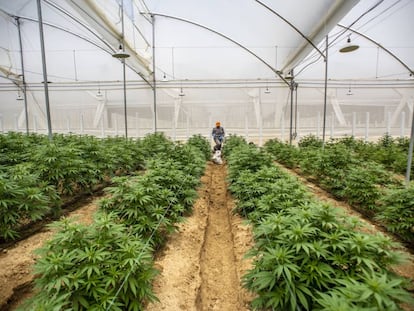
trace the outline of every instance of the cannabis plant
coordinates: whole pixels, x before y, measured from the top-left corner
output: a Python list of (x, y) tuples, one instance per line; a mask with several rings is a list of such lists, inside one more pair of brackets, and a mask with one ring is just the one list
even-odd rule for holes
[(199, 134), (198, 135), (194, 135), (189, 138), (187, 142), (188, 145), (195, 147), (203, 154), (204, 158), (204, 160), (206, 160), (210, 159), (211, 153), (211, 147), (209, 141), (203, 136)]
[(380, 199), (381, 202), (380, 211), (377, 215), (377, 219), (384, 223), (387, 229), (388, 230), (400, 236), (405, 241), (412, 244), (414, 243), (414, 184), (412, 184), (407, 188), (390, 189), (386, 195)]
[(0, 239), (16, 239), (19, 235), (19, 230), (22, 224), (41, 219), (45, 215), (53, 208), (59, 208), (59, 201), (55, 188), (40, 180), (39, 174), (31, 173), (31, 169), (29, 164), (19, 164), (9, 168), (6, 172), (0, 173)]
[(89, 310), (143, 310), (144, 302), (156, 300), (151, 287), (151, 282), (157, 272), (152, 266), (151, 249), (140, 239), (130, 234), (127, 227), (117, 222), (117, 217), (111, 214), (99, 214), (92, 225), (75, 224), (65, 219), (50, 226), (55, 230), (60, 230), (36, 253), (40, 256), (35, 265), (35, 272), (38, 276), (35, 281), (35, 295), (21, 310)]
[(264, 146), (265, 150), (273, 156), (275, 160), (289, 168), (295, 168), (298, 163), (299, 154), (299, 150), (294, 146), (284, 143), (277, 139), (273, 139), (267, 141)]
[(226, 137), (225, 144), (223, 151), (223, 154), (226, 159), (231, 153), (232, 153), (235, 148), (239, 146), (243, 146), (247, 145), (247, 142), (244, 137), (236, 135), (231, 134)]

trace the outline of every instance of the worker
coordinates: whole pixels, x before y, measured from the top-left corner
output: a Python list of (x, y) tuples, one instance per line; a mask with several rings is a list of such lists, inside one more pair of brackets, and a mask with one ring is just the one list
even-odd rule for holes
[(221, 127), (221, 124), (218, 120), (215, 125), (217, 125), (213, 128), (212, 132), (212, 136), (215, 143), (214, 150), (221, 150), (222, 142), (223, 144), (225, 134), (224, 129), (225, 128)]

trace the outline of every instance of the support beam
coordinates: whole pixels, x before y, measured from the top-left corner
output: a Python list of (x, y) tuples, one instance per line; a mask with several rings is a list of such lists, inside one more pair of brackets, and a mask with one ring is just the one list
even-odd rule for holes
[[(90, 26), (106, 40), (114, 49), (116, 51), (122, 38), (122, 33), (118, 31), (116, 25), (108, 19), (100, 7), (90, 0), (72, 0), (67, 3), (72, 6), (83, 19), (87, 21)], [(137, 52), (127, 40), (124, 40), (124, 49), (131, 57), (128, 58), (127, 63), (137, 71), (144, 80), (148, 82), (151, 72), (149, 60), (145, 57)]]
[[(333, 29), (340, 20), (360, 1), (358, 0), (338, 0), (333, 3), (331, 7), (327, 11), (325, 16), (321, 16), (320, 21), (314, 28), (307, 37), (308, 40), (303, 41), (303, 43), (298, 49), (294, 49), (291, 55), (288, 56), (286, 61), (282, 68), (282, 72), (287, 72), (291, 70), (305, 58), (311, 51), (309, 41), (313, 42), (317, 44), (322, 41), (324, 37), (328, 35), (329, 31)], [(322, 52), (318, 51), (320, 53)]]
[(53, 139), (52, 133), (51, 120), (49, 102), (48, 80), (47, 73), (46, 62), (45, 47), (44, 42), (43, 23), (41, 5), (41, 1), (37, 0), (37, 6), (39, 25), (40, 43), (41, 47), (42, 63), (43, 71), (42, 69), (43, 75), (43, 80), (45, 96), (46, 112), (47, 124), (49, 141)]

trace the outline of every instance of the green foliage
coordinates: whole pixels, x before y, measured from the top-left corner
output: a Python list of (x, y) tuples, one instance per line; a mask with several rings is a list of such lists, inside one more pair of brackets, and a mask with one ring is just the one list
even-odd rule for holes
[(404, 174), (406, 169), (408, 149), (408, 138), (394, 138), (386, 133), (375, 143), (369, 142), (365, 142), (361, 140), (354, 140), (350, 143), (343, 139), (336, 142), (339, 144), (343, 144), (350, 148), (361, 161), (369, 161), (378, 163), (384, 166), (385, 168), (398, 174)]
[(148, 148), (155, 140), (164, 146), (158, 145), (159, 153), (152, 153), (153, 157), (147, 159), (147, 169), (144, 175), (114, 177), (112, 186), (105, 189), (108, 195), (99, 202), (101, 210), (94, 224), (88, 226), (72, 224), (66, 221), (57, 223), (53, 226), (62, 230), (42, 250), (35, 268), (40, 277), (36, 282), (38, 293), (29, 303), (30, 310), (116, 310), (143, 310), (145, 303), (156, 299), (151, 289), (151, 281), (155, 274), (152, 264), (152, 251), (161, 245), (169, 232), (175, 230), (175, 224), (182, 219), (184, 213), (190, 211), (197, 194), (194, 188), (199, 185), (199, 178), (204, 171), (205, 161), (202, 151), (191, 145), (175, 145), (165, 140), (163, 135), (147, 136), (145, 144)]
[(267, 141), (264, 146), (265, 150), (274, 156), (275, 160), (287, 167), (292, 168), (296, 167), (298, 162), (299, 156), (299, 150), (294, 146), (286, 144), (277, 139), (273, 139)]
[(195, 147), (199, 150), (201, 151), (204, 156), (204, 159), (207, 160), (210, 158), (211, 154), (211, 149), (209, 141), (203, 136), (199, 134), (198, 135), (194, 135), (188, 139), (187, 144), (187, 145)]
[[(395, 254), (390, 240), (382, 236), (372, 236), (353, 231), (350, 223), (342, 216), (338, 216), (333, 207), (312, 203), (298, 207), (293, 207), (284, 209), (275, 214), (271, 214), (263, 219), (255, 229), (255, 236), (256, 246), (249, 254), (254, 257), (254, 268), (247, 273), (243, 278), (245, 286), (258, 294), (252, 305), (257, 308), (270, 308), (274, 310), (294, 310), (298, 308), (306, 310), (312, 310), (318, 305), (314, 298), (323, 293), (329, 292), (341, 285), (338, 280), (347, 279), (366, 284), (363, 274), (371, 274), (389, 280), (393, 276), (383, 268), (400, 260)], [(400, 281), (395, 286), (395, 290), (405, 294)], [(387, 293), (383, 293), (381, 299), (390, 300)], [(367, 304), (375, 307), (374, 303)]]
[(346, 279), (338, 280), (339, 286), (333, 290), (326, 293), (321, 293), (317, 301), (320, 307), (316, 308), (317, 311), (329, 311), (334, 310), (347, 311), (358, 310), (375, 311), (379, 310), (388, 311), (397, 311), (401, 309), (396, 302), (405, 302), (413, 304), (414, 300), (407, 292), (401, 289), (403, 280), (384, 275), (380, 275), (375, 273), (369, 274), (366, 273), (361, 281), (353, 279)]
[(203, 173), (205, 168), (206, 160), (205, 156), (202, 151), (196, 147), (190, 144), (181, 145), (180, 144), (175, 145), (170, 154), (165, 158), (169, 159), (175, 163), (175, 167), (180, 170), (186, 174), (197, 177), (201, 177)]
[[(130, 234), (127, 227), (117, 223), (117, 217), (111, 214), (99, 214), (92, 225), (84, 225), (72, 223), (66, 220), (55, 223), (52, 227), (61, 230), (37, 252), (42, 257), (36, 261), (35, 272), (39, 277), (35, 279), (35, 289), (38, 293), (22, 308), (26, 310), (107, 310), (110, 306), (110, 310), (143, 310), (144, 302), (156, 300), (151, 287), (151, 282), (157, 272), (152, 266), (152, 260), (151, 249), (139, 239)], [(117, 290), (121, 289), (117, 296)]]
[(401, 189), (390, 189), (386, 195), (381, 199), (381, 210), (377, 215), (377, 219), (384, 223), (388, 230), (400, 236), (405, 242), (414, 243), (414, 186), (412, 183), (410, 187)]
[(247, 145), (247, 141), (243, 137), (231, 134), (227, 137), (226, 138), (225, 143), (225, 147), (223, 150), (223, 154), (226, 159), (232, 152), (233, 150), (234, 149), (239, 146), (243, 146)]
[(110, 197), (102, 199), (99, 204), (100, 208), (104, 211), (113, 213), (125, 224), (131, 228), (133, 233), (143, 239), (151, 239), (149, 244), (154, 245), (161, 243), (164, 236), (165, 231), (172, 231), (174, 228), (172, 223), (164, 215), (169, 208), (169, 203), (174, 200), (174, 196), (171, 191), (165, 190), (155, 184), (144, 177), (140, 176), (134, 178), (120, 177), (113, 178), (114, 186), (106, 188), (106, 192), (112, 195)]
[[(236, 171), (231, 177), (230, 189), (237, 200), (237, 210), (248, 217), (256, 227), (254, 229), (255, 247), (248, 253), (253, 259), (253, 268), (244, 275), (243, 280), (244, 286), (256, 293), (257, 297), (252, 303), (253, 309), (280, 310), (385, 310), (389, 307), (398, 307), (399, 302), (408, 301), (409, 294), (404, 290), (404, 283), (387, 270), (392, 265), (402, 261), (402, 256), (394, 250), (396, 245), (389, 239), (381, 235), (368, 235), (355, 231), (356, 220), (338, 214), (333, 207), (313, 201), (310, 196), (297, 179), (287, 176), (287, 174), (263, 161), (261, 166), (251, 169), (249, 161), (237, 161), (238, 156), (248, 152), (249, 147), (239, 146), (231, 152), (229, 162), (229, 171)], [(307, 148), (307, 152), (313, 153), (315, 163), (308, 166), (317, 175), (322, 176), (328, 184), (328, 178), (334, 179), (334, 174), (342, 171), (335, 166), (345, 167), (347, 173), (354, 168), (351, 154), (344, 152), (344, 148), (330, 145), (324, 154), (314, 148)], [(355, 176), (349, 180), (362, 187), (364, 183)], [(352, 286), (347, 286), (346, 281), (358, 288), (353, 297), (350, 293)], [(338, 191), (343, 188), (340, 182), (336, 182), (334, 186)], [(247, 163), (247, 169), (243, 168), (242, 163)], [(334, 154), (329, 154), (329, 150), (335, 150)]]
[(306, 136), (302, 137), (298, 143), (298, 146), (301, 148), (322, 148), (323, 142), (323, 141), (314, 135), (311, 134)]
[(12, 239), (16, 239), (19, 235), (18, 230), (22, 224), (31, 221), (40, 219), (49, 212), (51, 208), (59, 205), (58, 198), (55, 188), (40, 180), (39, 175), (30, 172), (30, 165), (26, 164), (19, 164), (10, 168), (5, 172), (0, 174), (0, 238), (5, 240)]
[(146, 135), (141, 141), (139, 145), (145, 155), (146, 159), (150, 159), (155, 156), (163, 155), (167, 156), (172, 153), (172, 149), (174, 148), (174, 143), (166, 137), (164, 133), (160, 132), (155, 133)]
[(227, 159), (229, 166), (229, 171), (228, 178), (230, 182), (236, 180), (240, 174), (244, 171), (248, 171), (253, 173), (259, 170), (265, 166), (269, 168), (272, 164), (272, 160), (270, 155), (263, 150), (259, 149), (255, 145), (247, 144), (241, 144), (233, 148)]

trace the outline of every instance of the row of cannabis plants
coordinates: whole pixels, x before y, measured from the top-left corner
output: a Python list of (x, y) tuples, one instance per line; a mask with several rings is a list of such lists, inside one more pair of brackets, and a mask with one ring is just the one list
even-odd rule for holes
[(21, 226), (49, 215), (56, 217), (61, 213), (62, 206), (77, 195), (90, 192), (96, 187), (107, 185), (113, 176), (125, 175), (143, 168), (146, 157), (150, 157), (164, 145), (158, 143), (165, 140), (162, 134), (151, 135), (139, 140), (127, 139), (120, 137), (100, 139), (92, 136), (66, 135), (55, 134), (51, 142), (46, 135), (32, 134), (28, 135), (10, 132), (0, 135), (0, 240), (12, 240), (18, 237)]
[(107, 196), (99, 201), (99, 209), (92, 224), (88, 225), (76, 223), (65, 219), (50, 225), (58, 231), (38, 252), (39, 257), (35, 265), (35, 295), (23, 306), (21, 310), (112, 310), (142, 310), (147, 302), (156, 300), (151, 284), (157, 272), (153, 265), (153, 252), (165, 242), (167, 234), (175, 230), (177, 223), (192, 210), (193, 203), (197, 195), (196, 188), (200, 182), (210, 150), (209, 142), (200, 136), (194, 136), (184, 145), (158, 140), (158, 145), (153, 147), (159, 151), (154, 153), (146, 160), (146, 171), (126, 177), (114, 177), (112, 185), (105, 189)]
[[(414, 244), (414, 184), (406, 188), (401, 178), (397, 178), (394, 173), (386, 169), (383, 164), (368, 158), (364, 159), (353, 149), (349, 147), (355, 139), (349, 138), (328, 142), (323, 149), (320, 140), (310, 136), (300, 141), (298, 147), (292, 146), (275, 139), (266, 142), (265, 149), (279, 162), (286, 166), (297, 170), (304, 175), (338, 198), (345, 201), (367, 216), (377, 220), (389, 231), (398, 235), (401, 239), (410, 244)], [(383, 145), (390, 138), (384, 137), (377, 145)]]
[(400, 310), (399, 302), (413, 302), (411, 296), (404, 288), (409, 283), (389, 270), (390, 266), (403, 260), (402, 255), (394, 251), (395, 244), (388, 238), (382, 235), (369, 235), (358, 231), (358, 220), (346, 216), (330, 205), (316, 200), (298, 180), (274, 165), (269, 154), (253, 145), (246, 144), (242, 138), (230, 137), (226, 144), (226, 155), (229, 168), (229, 187), (237, 202), (236, 211), (250, 220), (254, 229), (255, 247), (248, 253), (253, 259), (253, 268), (243, 276), (243, 282), (245, 287), (257, 294), (252, 303), (253, 309), (290, 311), (307, 310), (322, 310), (326, 311), (339, 310)]

